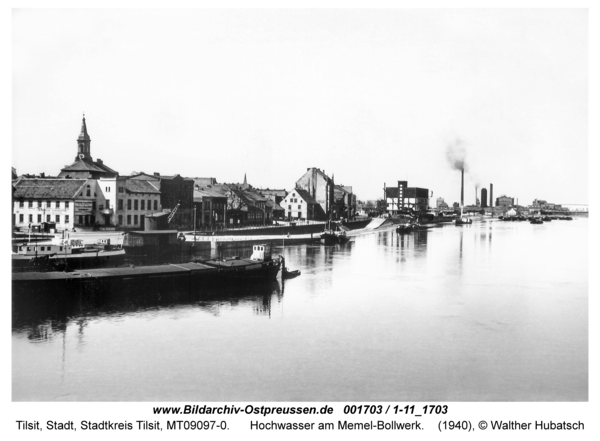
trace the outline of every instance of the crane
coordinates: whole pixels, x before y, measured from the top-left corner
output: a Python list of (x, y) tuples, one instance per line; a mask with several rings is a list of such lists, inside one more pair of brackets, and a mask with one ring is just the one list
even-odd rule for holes
[(178, 203), (168, 216), (167, 221), (167, 222), (169, 225), (175, 215), (180, 205), (180, 203)]

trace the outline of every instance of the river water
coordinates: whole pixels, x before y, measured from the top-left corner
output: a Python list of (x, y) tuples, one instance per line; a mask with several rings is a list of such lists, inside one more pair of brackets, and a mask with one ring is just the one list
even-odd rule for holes
[(520, 401), (588, 401), (588, 218), (552, 222), (541, 225), (485, 219), (463, 227), (448, 225), (400, 237), (391, 229), (355, 236), (350, 243), (340, 246), (301, 245), (275, 248), (274, 255), (284, 254), (288, 268), (301, 270), (301, 277), (264, 284), (193, 291), (175, 288), (134, 295), (118, 291), (100, 300), (88, 301), (84, 294), (65, 303), (58, 292), (41, 293), (35, 300), (13, 299), (12, 348), (12, 391), (14, 401)]

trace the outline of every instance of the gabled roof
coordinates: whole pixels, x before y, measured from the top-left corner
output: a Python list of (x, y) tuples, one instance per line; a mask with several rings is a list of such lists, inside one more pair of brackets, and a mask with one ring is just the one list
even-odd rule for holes
[(287, 195), (287, 191), (284, 189), (255, 189), (263, 195), (279, 196), (283, 198)]
[(256, 191), (247, 189), (243, 189), (245, 190), (242, 190), (247, 197), (254, 202), (266, 202), (268, 199)]
[(83, 171), (87, 171), (101, 173), (106, 173), (105, 170), (95, 165), (94, 163), (83, 160), (77, 160), (72, 164), (61, 169), (61, 172), (74, 171), (80, 172)]
[(74, 199), (77, 194), (87, 181), (86, 179), (26, 179), (20, 178), (15, 184), (15, 189), (14, 198), (33, 199)]
[(274, 201), (272, 200), (267, 200), (266, 205), (266, 207), (271, 208), (272, 211), (284, 211), (286, 210)]
[(119, 173), (116, 171), (107, 166), (99, 159), (98, 160), (94, 162), (94, 165), (99, 168), (110, 174), (118, 175)]
[(211, 187), (202, 187), (194, 190), (194, 201), (199, 202), (203, 200), (201, 199), (205, 197), (218, 198), (226, 198), (225, 194)]
[(297, 188), (296, 187), (293, 191), (297, 193), (307, 204), (319, 204), (310, 194), (310, 193), (303, 189)]
[(212, 186), (218, 183), (217, 182), (216, 178), (212, 177), (206, 178), (195, 177), (191, 179), (195, 180), (194, 181), (196, 186), (197, 186), (203, 187)]
[(181, 179), (185, 181), (191, 181), (193, 182), (194, 180), (190, 178), (183, 177), (178, 174), (174, 175), (163, 175), (157, 176), (162, 180), (170, 180)]
[(151, 181), (143, 180), (132, 180), (128, 179), (125, 185), (127, 192), (134, 193), (149, 193), (160, 194), (159, 190)]

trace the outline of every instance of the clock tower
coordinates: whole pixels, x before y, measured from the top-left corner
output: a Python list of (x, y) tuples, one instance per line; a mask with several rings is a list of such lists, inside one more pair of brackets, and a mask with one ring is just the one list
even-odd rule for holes
[(82, 161), (88, 160), (93, 162), (90, 152), (90, 146), (91, 140), (87, 132), (86, 122), (84, 114), (82, 121), (81, 131), (77, 140), (78, 149), (77, 154), (75, 161), (84, 160)]

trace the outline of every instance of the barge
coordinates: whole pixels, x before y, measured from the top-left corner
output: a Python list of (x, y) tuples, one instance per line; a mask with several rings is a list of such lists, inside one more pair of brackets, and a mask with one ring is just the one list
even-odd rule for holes
[(275, 278), (281, 267), (281, 259), (272, 260), (269, 245), (254, 245), (253, 254), (249, 259), (234, 258), (228, 259), (215, 259), (178, 264), (168, 264), (147, 266), (109, 267), (67, 272), (68, 271), (25, 272), (12, 274), (12, 285), (14, 294), (54, 290), (58, 293), (64, 290), (77, 290), (81, 292), (98, 287), (121, 289), (125, 288), (134, 290), (163, 283), (168, 290), (169, 285), (185, 283), (192, 287), (209, 286), (213, 284), (223, 285), (229, 282), (270, 280)]

